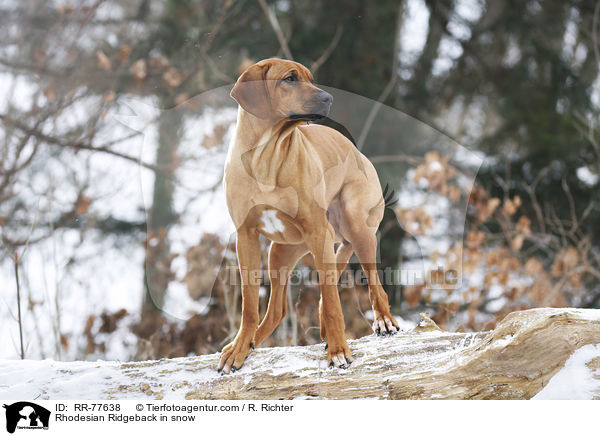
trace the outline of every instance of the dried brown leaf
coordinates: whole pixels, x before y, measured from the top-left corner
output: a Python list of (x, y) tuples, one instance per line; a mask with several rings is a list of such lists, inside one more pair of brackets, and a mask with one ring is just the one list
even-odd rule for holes
[(96, 53), (97, 63), (99, 68), (105, 71), (110, 71), (112, 67), (111, 63), (109, 59), (105, 53), (101, 50), (97, 50)]

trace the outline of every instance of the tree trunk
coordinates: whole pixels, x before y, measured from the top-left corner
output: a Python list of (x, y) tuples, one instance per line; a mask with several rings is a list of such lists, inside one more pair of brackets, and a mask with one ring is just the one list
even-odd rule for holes
[(339, 399), (375, 398), (382, 399), (529, 399), (542, 390), (576, 350), (587, 345), (596, 354), (587, 353), (578, 374), (589, 369), (587, 383), (576, 384), (569, 380), (568, 389), (586, 390), (588, 396), (600, 399), (600, 346), (588, 345), (600, 343), (600, 309), (533, 309), (510, 314), (492, 332), (470, 333), (451, 333), (439, 331), (436, 327), (422, 327), (387, 338), (368, 337), (348, 342), (356, 360), (347, 370), (327, 368), (324, 344), (301, 347), (262, 348), (252, 352), (242, 369), (233, 374), (221, 376), (217, 373), (218, 354), (176, 359), (127, 363), (107, 362), (51, 362), (51, 370), (35, 371), (26, 365), (38, 367), (47, 363), (34, 361), (17, 361), (28, 386), (43, 386), (42, 399), (73, 398), (73, 394), (62, 391), (63, 386), (72, 386), (78, 377), (88, 380), (96, 373), (104, 380), (92, 389), (81, 389), (75, 394), (77, 398), (104, 399), (127, 399), (145, 397), (157, 399), (281, 399), (304, 398)]
[(432, 109), (431, 104), (430, 91), (427, 87), (432, 78), (434, 62), (438, 58), (440, 45), (451, 15), (453, 6), (452, 1), (448, 0), (439, 1), (427, 0), (426, 4), (430, 14), (429, 19), (427, 38), (423, 50), (415, 64), (412, 77), (407, 86), (407, 93), (402, 100), (407, 104), (407, 108), (412, 115), (421, 117), (421, 119), (427, 120), (431, 118), (429, 113)]
[(162, 309), (165, 293), (172, 276), (170, 265), (172, 261), (168, 236), (168, 231), (175, 218), (173, 209), (174, 180), (176, 167), (177, 151), (181, 135), (182, 117), (181, 111), (174, 108), (162, 110), (159, 120), (159, 141), (156, 158), (156, 164), (160, 170), (155, 173), (155, 178), (152, 205), (148, 215), (148, 221), (145, 268), (145, 292), (142, 307), (142, 315), (157, 313)]

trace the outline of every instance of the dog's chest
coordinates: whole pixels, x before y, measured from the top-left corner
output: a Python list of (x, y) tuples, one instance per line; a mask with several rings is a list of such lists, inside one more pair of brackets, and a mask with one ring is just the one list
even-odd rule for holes
[(296, 243), (301, 242), (307, 217), (311, 220), (314, 215), (327, 210), (332, 199), (339, 190), (347, 172), (346, 161), (338, 158), (333, 147), (329, 156), (321, 156), (298, 129), (274, 138), (258, 147), (245, 151), (232, 150), (228, 157), (225, 169), (225, 183), (227, 203), (232, 218), (236, 227), (247, 226), (254, 228), (273, 241), (284, 243)]
[(302, 236), (297, 225), (294, 221), (294, 217), (298, 216), (299, 208), (299, 200), (297, 190), (291, 187), (270, 189), (260, 184), (244, 171), (238, 172), (235, 174), (226, 174), (225, 182), (226, 198), (229, 211), (236, 228), (247, 227), (254, 228), (262, 234), (273, 241), (281, 243), (297, 243), (302, 240)]

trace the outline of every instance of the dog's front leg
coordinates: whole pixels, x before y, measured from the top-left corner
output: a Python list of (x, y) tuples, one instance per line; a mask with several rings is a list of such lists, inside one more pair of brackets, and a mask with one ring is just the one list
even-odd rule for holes
[(237, 233), (236, 248), (241, 277), (242, 293), (242, 315), (240, 328), (234, 340), (222, 350), (218, 370), (227, 373), (239, 369), (253, 347), (253, 340), (258, 326), (259, 316), (258, 306), (259, 298), (260, 264), (260, 249), (259, 236), (255, 229), (241, 228)]
[(328, 347), (328, 361), (330, 366), (345, 368), (353, 361), (345, 336), (345, 325), (337, 286), (338, 276), (338, 269), (334, 249), (333, 230), (327, 222), (322, 227), (322, 231), (311, 236), (307, 242), (313, 255), (319, 278), (321, 293), (320, 315), (321, 321), (321, 331), (325, 333)]

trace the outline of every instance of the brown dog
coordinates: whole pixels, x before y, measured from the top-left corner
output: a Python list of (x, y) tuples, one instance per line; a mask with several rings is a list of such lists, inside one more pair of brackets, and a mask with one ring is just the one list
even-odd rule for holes
[[(313, 85), (311, 72), (299, 63), (278, 59), (267, 59), (249, 67), (240, 77), (230, 94), (239, 104), (236, 132), (229, 148), (224, 177), (227, 205), (237, 231), (237, 252), (242, 282), (242, 314), (240, 330), (233, 341), (223, 349), (218, 369), (226, 373), (240, 368), (252, 348), (270, 335), (286, 315), (287, 303), (287, 281), (297, 262), (306, 252), (311, 252), (318, 272), (321, 291), (320, 311), (321, 337), (327, 340), (329, 365), (344, 368), (353, 361), (345, 336), (345, 326), (337, 286), (338, 279), (353, 252), (357, 255), (367, 277), (374, 316), (373, 328), (379, 335), (398, 332), (397, 322), (390, 313), (387, 296), (380, 283), (376, 268), (376, 231), (382, 218), (385, 206), (377, 174), (373, 166), (348, 139), (334, 129), (305, 121), (327, 116), (333, 99), (331, 95)], [(260, 261), (259, 233), (271, 240), (268, 263), (271, 286), (271, 293), (265, 317), (259, 325), (258, 301)], [(333, 245), (337, 242), (341, 243), (336, 251)]]

